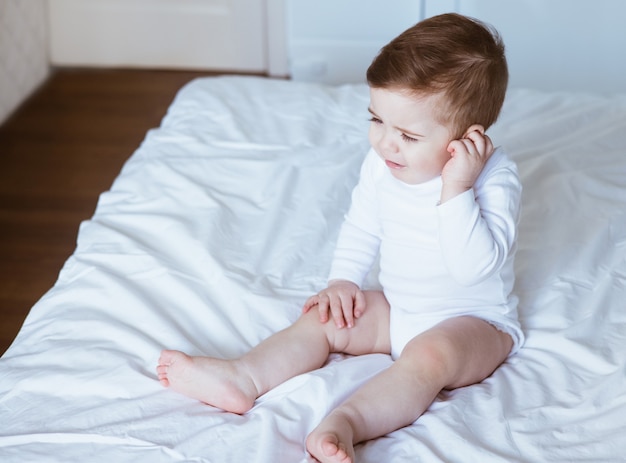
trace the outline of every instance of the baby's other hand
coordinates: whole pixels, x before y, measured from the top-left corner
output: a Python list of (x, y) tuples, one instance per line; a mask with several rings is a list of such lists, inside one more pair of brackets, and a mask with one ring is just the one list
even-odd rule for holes
[(303, 307), (304, 314), (317, 305), (319, 314), (319, 318), (322, 323), (326, 323), (329, 319), (329, 312), (332, 317), (337, 328), (350, 327), (354, 326), (355, 320), (361, 316), (365, 309), (365, 298), (363, 293), (355, 283), (345, 280), (332, 280), (327, 288), (312, 296), (306, 301)]
[(494, 151), (492, 140), (484, 133), (484, 128), (479, 125), (472, 125), (468, 131), (464, 138), (451, 141), (447, 149), (451, 156), (450, 160), (445, 165), (442, 172), (442, 179), (443, 185), (441, 201), (442, 203), (472, 188), (476, 180), (482, 171), (486, 163)]

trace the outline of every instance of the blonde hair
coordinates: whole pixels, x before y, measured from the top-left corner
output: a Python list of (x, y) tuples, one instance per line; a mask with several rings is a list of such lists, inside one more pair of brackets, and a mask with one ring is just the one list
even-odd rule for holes
[(486, 129), (496, 121), (503, 103), (508, 82), (508, 73), (504, 45), (500, 36), (494, 28), (475, 19), (452, 13), (432, 17), (420, 22), (408, 29), (382, 48), (369, 67), (366, 75), (368, 84), (374, 88), (396, 89), (417, 95), (432, 94), (441, 95), (439, 112), (440, 122), (451, 127), (453, 138), (460, 138), (472, 124), (481, 124)]

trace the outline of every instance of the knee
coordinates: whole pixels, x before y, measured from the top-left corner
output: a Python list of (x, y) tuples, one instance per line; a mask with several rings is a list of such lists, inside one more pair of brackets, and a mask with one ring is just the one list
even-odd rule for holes
[(297, 325), (301, 325), (304, 329), (308, 330), (313, 331), (325, 332), (327, 329), (324, 325), (320, 320), (318, 311), (314, 308), (307, 312), (302, 314), (296, 322)]
[(332, 320), (327, 322), (321, 322), (317, 310), (313, 309), (306, 313), (302, 314), (296, 323), (302, 326), (303, 329), (318, 336), (328, 342), (329, 352), (343, 352), (343, 349), (347, 343), (343, 336), (345, 329), (340, 329), (336, 327)]
[(447, 388), (454, 384), (459, 371), (462, 367), (462, 362), (460, 360), (453, 341), (444, 336), (430, 336), (425, 333), (414, 338), (405, 348), (397, 361), (405, 364), (414, 371), (414, 374), (422, 379), (426, 377), (430, 380), (438, 384), (441, 389)]
[(481, 381), (493, 373), (498, 366), (504, 361), (510, 350), (511, 344), (510, 336), (498, 330), (491, 325), (484, 321), (470, 317), (461, 318), (446, 321), (417, 336), (406, 346), (399, 360), (404, 360), (415, 369), (417, 374), (421, 375), (426, 374), (441, 385), (441, 389), (452, 389), (473, 384)]

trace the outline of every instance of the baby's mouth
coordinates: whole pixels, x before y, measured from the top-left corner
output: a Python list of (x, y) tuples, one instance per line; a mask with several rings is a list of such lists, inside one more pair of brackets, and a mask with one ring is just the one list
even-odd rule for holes
[(385, 160), (385, 164), (391, 169), (401, 169), (405, 167), (405, 166), (389, 160)]

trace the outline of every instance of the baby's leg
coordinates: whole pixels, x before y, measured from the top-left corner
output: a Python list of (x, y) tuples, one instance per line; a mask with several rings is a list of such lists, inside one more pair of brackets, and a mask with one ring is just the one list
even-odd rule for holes
[(307, 450), (321, 462), (336, 462), (347, 463), (354, 462), (354, 444), (384, 435), (414, 422), (429, 406), (442, 389), (451, 389), (476, 383), (486, 378), (506, 359), (512, 345), (511, 337), (482, 320), (471, 317), (462, 317), (448, 320), (419, 335), (407, 344), (400, 357), (392, 366), (375, 377), (326, 417), (307, 439)]
[(310, 310), (291, 326), (269, 337), (240, 359), (224, 360), (207, 357), (191, 357), (181, 352), (166, 350), (162, 352), (157, 371), (159, 379), (163, 385), (183, 394), (222, 409), (236, 413), (244, 413), (252, 407), (256, 398), (293, 376), (319, 368), (324, 364), (330, 352), (343, 352), (354, 355), (376, 352), (389, 353), (389, 310), (383, 295), (377, 292), (366, 292), (366, 309), (353, 328), (337, 329), (334, 323), (320, 323), (317, 310)]

